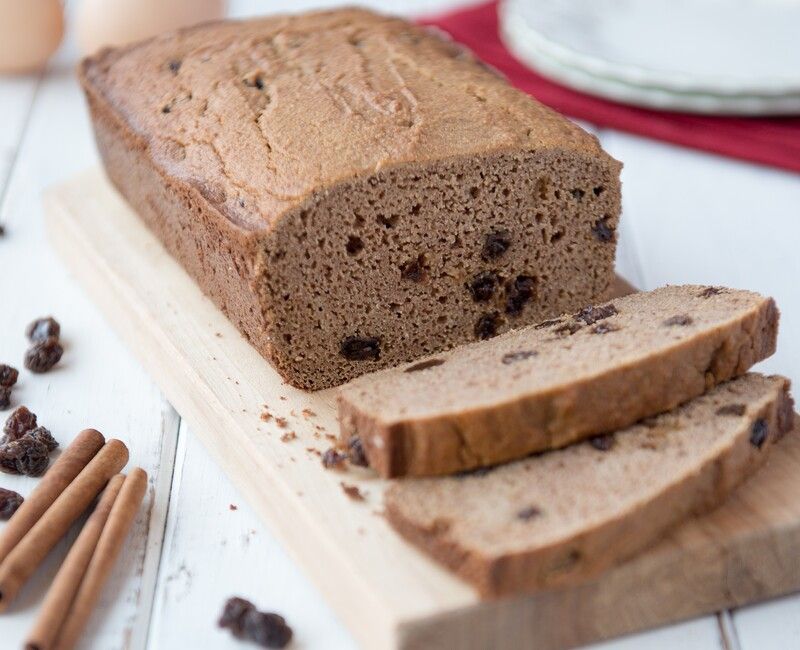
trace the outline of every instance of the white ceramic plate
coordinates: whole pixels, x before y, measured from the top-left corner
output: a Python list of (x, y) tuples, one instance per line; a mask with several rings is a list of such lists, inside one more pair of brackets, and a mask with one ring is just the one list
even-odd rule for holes
[(597, 76), (583, 69), (568, 66), (553, 58), (547, 53), (538, 49), (534, 42), (526, 38), (526, 32), (520, 30), (518, 21), (506, 19), (501, 21), (502, 34), (507, 46), (515, 56), (543, 75), (571, 88), (602, 97), (629, 104), (662, 110), (671, 110), (698, 113), (734, 115), (795, 115), (800, 113), (800, 94), (774, 95), (717, 95), (695, 91), (679, 92), (648, 86), (636, 86), (611, 78)]
[(501, 6), (501, 25), (505, 42), (522, 60), (570, 85), (583, 78), (579, 88), (625, 101), (665, 107), (710, 111), (730, 98), (728, 112), (794, 112), (800, 104), (800, 0), (504, 0)]

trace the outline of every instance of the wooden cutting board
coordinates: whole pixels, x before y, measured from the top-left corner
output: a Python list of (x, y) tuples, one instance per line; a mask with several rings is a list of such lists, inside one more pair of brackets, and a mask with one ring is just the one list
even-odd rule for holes
[[(401, 540), (381, 516), (384, 482), (359, 469), (341, 472), (322, 469), (319, 454), (331, 445), (329, 437), (337, 433), (333, 390), (309, 393), (286, 386), (268, 363), (259, 356), (154, 238), (97, 169), (51, 190), (47, 197), (49, 238), (68, 266), (225, 471), (303, 567), (365, 648), (485, 649), (569, 647), (784, 594), (800, 588), (800, 435), (788, 435), (777, 447), (768, 465), (713, 514), (686, 522), (658, 546), (593, 581), (577, 587), (482, 603), (472, 589)], [(347, 496), (342, 487), (355, 484), (365, 497), (362, 502)]]

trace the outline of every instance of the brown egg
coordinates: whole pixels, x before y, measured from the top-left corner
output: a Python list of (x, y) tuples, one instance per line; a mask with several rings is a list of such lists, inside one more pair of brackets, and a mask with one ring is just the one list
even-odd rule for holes
[(60, 0), (0, 0), (0, 73), (19, 73), (32, 71), (42, 68), (61, 42), (64, 26), (64, 19), (62, 6)]
[(104, 46), (121, 45), (141, 40), (160, 33), (181, 27), (224, 17), (227, 3), (223, 0), (83, 0), (78, 8), (76, 23), (78, 41), (82, 54), (89, 55)]

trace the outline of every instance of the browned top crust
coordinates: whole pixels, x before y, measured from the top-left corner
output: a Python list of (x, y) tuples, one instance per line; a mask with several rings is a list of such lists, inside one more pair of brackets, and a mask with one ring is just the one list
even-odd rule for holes
[(162, 170), (196, 187), (228, 220), (246, 230), (262, 230), (319, 189), (391, 166), (508, 150), (565, 150), (609, 159), (591, 135), (514, 88), (461, 47), (425, 29), (357, 8), (297, 15), (211, 23), (171, 33), (122, 49), (107, 49), (83, 61), (79, 70), (83, 83), (99, 93), (117, 110)]

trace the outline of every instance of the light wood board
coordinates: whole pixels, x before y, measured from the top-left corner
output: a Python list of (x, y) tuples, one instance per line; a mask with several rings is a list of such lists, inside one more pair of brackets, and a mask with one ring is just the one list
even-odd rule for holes
[[(337, 433), (332, 390), (310, 394), (285, 385), (271, 367), (255, 352), (142, 225), (97, 169), (52, 190), (47, 197), (49, 237), (69, 267), (222, 467), (319, 587), (365, 648), (554, 648), (571, 646), (759, 600), (800, 589), (800, 436), (790, 434), (777, 448), (769, 465), (712, 515), (688, 522), (651, 551), (580, 587), (482, 603), (470, 588), (423, 556), (395, 535), (380, 515), (383, 482), (362, 471), (345, 473), (323, 470), (318, 453), (330, 445), (324, 434)], [(352, 500), (342, 491), (341, 482), (358, 485), (367, 498), (362, 503)], [(291, 430), (298, 438), (284, 443), (280, 437)], [(272, 417), (266, 422), (261, 417), (265, 403)]]

